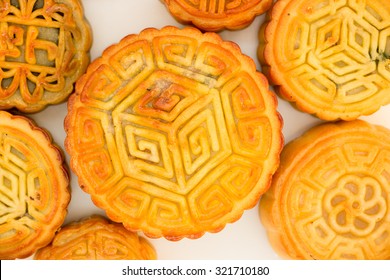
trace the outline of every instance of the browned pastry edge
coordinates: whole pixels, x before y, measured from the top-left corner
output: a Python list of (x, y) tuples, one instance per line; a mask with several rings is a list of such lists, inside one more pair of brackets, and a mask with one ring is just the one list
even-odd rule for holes
[(277, 71), (273, 69), (272, 65), (277, 65), (273, 53), (278, 47), (273, 40), (267, 40), (267, 38), (273, 38), (280, 20), (283, 12), (290, 3), (292, 1), (278, 0), (273, 5), (267, 12), (266, 15), (265, 20), (260, 27), (258, 34), (258, 39), (259, 43), (257, 51), (257, 56), (262, 68), (262, 71), (266, 76), (278, 95), (291, 104), (294, 108), (317, 117), (320, 119), (327, 121), (335, 121), (342, 120), (349, 121), (354, 120), (363, 115), (370, 115), (377, 111), (386, 104), (379, 104), (370, 107), (370, 110), (366, 110), (362, 113), (358, 111), (340, 112), (337, 116), (333, 113), (325, 109), (321, 109), (308, 103), (302, 102), (296, 99), (288, 88), (283, 85), (283, 78), (278, 75)]
[(62, 176), (59, 180), (64, 180), (63, 184), (67, 185), (67, 191), (62, 194), (64, 204), (60, 205), (63, 209), (62, 215), (57, 215), (57, 219), (51, 221), (51, 225), (45, 229), (46, 231), (46, 235), (44, 239), (37, 238), (35, 244), (28, 244), (24, 247), (20, 247), (17, 251), (13, 250), (11, 254), (7, 251), (1, 252), (0, 259), (19, 259), (26, 258), (34, 254), (36, 250), (49, 244), (57, 231), (63, 223), (67, 214), (67, 208), (71, 198), (70, 179), (70, 174), (67, 167), (64, 154), (58, 145), (54, 143), (51, 134), (45, 129), (39, 126), (31, 119), (27, 117), (19, 115), (13, 115), (5, 111), (0, 111), (0, 114), (3, 114), (15, 122), (15, 125), (20, 124), (16, 127), (22, 127), (27, 125), (34, 133), (37, 133), (43, 138), (42, 141), (49, 143), (47, 151), (51, 153), (52, 156), (56, 158), (57, 162), (60, 163), (59, 170)]
[[(64, 234), (68, 234), (75, 230), (77, 230), (81, 227), (85, 227), (89, 225), (99, 223), (99, 229), (104, 227), (111, 232), (114, 232), (123, 236), (131, 237), (132, 235), (137, 236), (139, 244), (140, 249), (139, 254), (143, 257), (140, 259), (147, 260), (157, 260), (157, 254), (152, 244), (147, 240), (136, 232), (128, 231), (124, 228), (122, 224), (111, 221), (100, 215), (94, 214), (92, 215), (73, 222), (68, 223), (64, 225), (59, 229), (57, 233), (50, 243), (46, 247), (39, 249), (35, 255), (34, 254), (34, 259), (39, 260), (47, 260), (51, 259), (53, 260), (58, 258), (52, 250), (58, 249), (64, 246), (64, 242), (67, 242), (66, 237), (67, 236), (63, 237)], [(85, 239), (89, 239), (87, 235), (84, 235)]]
[(305, 244), (295, 244), (287, 237), (285, 232), (286, 228), (282, 221), (280, 205), (284, 205), (281, 201), (282, 192), (286, 191), (283, 186), (291, 173), (291, 170), (295, 168), (298, 162), (302, 161), (310, 149), (322, 142), (328, 142), (332, 143), (332, 136), (327, 132), (332, 131), (333, 137), (340, 135), (346, 135), (345, 129), (352, 127), (356, 132), (361, 130), (362, 136), (370, 131), (373, 131), (384, 136), (389, 137), (389, 130), (381, 125), (377, 125), (361, 120), (354, 120), (352, 121), (341, 121), (325, 123), (316, 125), (308, 130), (298, 137), (286, 144), (281, 154), (279, 167), (274, 175), (270, 189), (261, 197), (259, 204), (259, 213), (260, 219), (266, 231), (268, 239), (272, 247), (278, 255), (285, 259), (313, 259), (311, 252), (303, 250), (308, 246)]
[(179, 22), (183, 24), (192, 24), (198, 28), (202, 30), (212, 32), (210, 31), (216, 32), (221, 31), (225, 29), (230, 30), (237, 30), (245, 28), (249, 25), (254, 21), (255, 17), (266, 12), (272, 5), (272, 0), (262, 0), (261, 3), (256, 5), (256, 7), (250, 7), (247, 11), (234, 14), (229, 14), (222, 16), (216, 16), (211, 14), (207, 16), (193, 14), (188, 11), (181, 5), (175, 1), (169, 0), (162, 0), (169, 11), (174, 18)]
[[(39, 103), (28, 103), (23, 100), (13, 100), (20, 98), (18, 97), (6, 100), (0, 100), (0, 110), (7, 110), (15, 108), (21, 112), (26, 113), (36, 113), (42, 111), (48, 106), (62, 103), (66, 101), (71, 93), (74, 91), (74, 85), (76, 81), (85, 71), (90, 61), (89, 51), (92, 45), (93, 38), (92, 37), (92, 29), (87, 19), (86, 19), (82, 3), (80, 0), (51, 0), (57, 3), (65, 3), (71, 6), (72, 12), (81, 16), (74, 18), (77, 24), (77, 28), (80, 28), (81, 35), (84, 41), (84, 45), (75, 52), (73, 56), (78, 56), (79, 65), (72, 76), (65, 79), (65, 87), (59, 92), (52, 92), (53, 95), (58, 95), (57, 98), (50, 102), (42, 99)], [(17, 95), (21, 93), (13, 93)], [(48, 92), (45, 89), (44, 92)]]
[[(128, 41), (131, 41), (138, 37), (142, 37), (145, 33), (147, 34), (163, 32), (172, 32), (169, 34), (174, 34), (182, 30), (189, 34), (196, 34), (193, 36), (206, 36), (212, 38), (216, 43), (228, 49), (235, 54), (240, 54), (240, 58), (244, 60), (244, 64), (249, 67), (249, 71), (255, 72), (260, 84), (267, 88), (269, 94), (267, 100), (273, 102), (266, 107), (271, 108), (277, 108), (278, 101), (276, 95), (268, 89), (268, 82), (266, 77), (256, 70), (256, 66), (252, 58), (241, 53), (241, 49), (236, 43), (229, 41), (224, 41), (218, 34), (211, 32), (201, 33), (201, 31), (193, 27), (186, 27), (182, 29), (172, 26), (167, 26), (159, 30), (155, 28), (146, 28), (138, 34), (130, 34), (123, 38), (119, 43), (111, 45), (103, 51), (102, 55), (93, 61), (89, 66), (85, 74), (76, 82), (76, 90), (70, 97), (68, 101), (68, 113), (64, 121), (64, 127), (67, 135), (65, 141), (65, 149), (69, 154), (74, 149), (72, 141), (73, 133), (71, 122), (71, 118), (77, 108), (75, 105), (79, 101), (81, 93), (89, 77), (87, 74), (95, 71), (99, 67), (103, 60), (108, 58), (117, 51), (117, 46), (124, 44)], [(272, 117), (278, 124), (275, 129), (280, 132), (277, 138), (273, 138), (274, 143), (275, 156), (267, 163), (274, 166), (268, 175), (267, 183), (257, 193), (253, 193), (253, 198), (250, 204), (244, 206), (241, 213), (239, 213), (234, 217), (230, 217), (228, 223), (234, 223), (242, 216), (244, 211), (252, 208), (256, 206), (261, 195), (270, 187), (272, 175), (276, 170), (279, 164), (279, 155), (283, 147), (284, 142), (284, 138), (281, 132), (283, 125), (283, 120), (281, 115), (276, 111), (275, 117)], [(160, 231), (147, 231), (133, 225), (129, 225), (128, 221), (113, 211), (109, 210), (105, 210), (108, 217), (115, 222), (121, 222), (128, 230), (135, 231), (142, 231), (148, 238), (158, 238), (163, 237), (168, 240), (173, 241), (177, 241), (184, 238), (195, 239), (199, 238), (204, 235), (206, 231), (212, 233), (218, 232), (225, 228), (226, 224), (217, 226), (212, 230), (209, 229), (201, 232), (197, 231), (191, 233), (178, 235)], [(91, 193), (92, 188), (88, 184), (80, 175), (78, 181), (79, 185), (84, 192)], [(94, 204), (100, 208), (105, 209), (104, 202), (100, 201), (99, 195), (93, 194), (91, 198)], [(76, 172), (80, 169), (75, 159), (71, 157), (70, 166), (72, 170)], [(274, 132), (273, 136), (276, 136)]]

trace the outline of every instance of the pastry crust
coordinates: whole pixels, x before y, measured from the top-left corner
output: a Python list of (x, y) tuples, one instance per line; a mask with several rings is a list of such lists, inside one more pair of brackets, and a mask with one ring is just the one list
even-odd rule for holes
[(390, 1), (386, 0), (349, 1), (345, 0), (335, 1), (313, 0), (278, 0), (268, 14), (268, 19), (263, 25), (259, 32), (260, 42), (258, 54), (263, 69), (282, 97), (296, 105), (298, 109), (316, 116), (325, 120), (353, 120), (362, 115), (372, 114), (382, 106), (390, 103)]
[(0, 0), (0, 28), (1, 32), (0, 43), (0, 109), (9, 109), (14, 107), (23, 112), (36, 112), (44, 109), (47, 105), (60, 103), (66, 99), (73, 90), (74, 83), (84, 72), (89, 62), (89, 51), (92, 41), (90, 28), (83, 14), (83, 10), (79, 0)]
[(215, 33), (202, 33), (194, 28), (179, 29), (169, 26), (160, 30), (146, 29), (138, 35), (130, 35), (104, 51), (102, 56), (94, 61), (76, 85), (76, 93), (69, 98), (65, 128), (67, 135), (65, 145), (71, 157), (71, 167), (78, 176), (80, 186), (91, 195), (95, 204), (105, 210), (111, 220), (123, 223), (126, 228), (133, 230), (142, 230), (148, 237), (164, 237), (170, 240), (177, 240), (184, 237), (197, 238), (203, 235), (205, 231), (214, 232), (220, 231), (226, 224), (238, 220), (245, 209), (255, 206), (260, 196), (269, 187), (270, 179), (277, 167), (283, 140), (281, 132), (282, 120), (276, 109), (277, 103), (275, 96), (269, 89), (266, 78), (256, 70), (253, 60), (242, 54), (238, 46), (231, 42), (225, 42)]
[(280, 166), (274, 177), (271, 188), (261, 199), (260, 206), (261, 219), (267, 231), (270, 242), (276, 251), (285, 258), (300, 259), (390, 259), (390, 134), (390, 130), (361, 121), (356, 120), (349, 122), (342, 122), (323, 124), (312, 129), (286, 146), (282, 153)]
[(63, 222), (67, 213), (67, 207), (70, 199), (69, 180), (68, 172), (65, 167), (64, 158), (58, 147), (54, 145), (48, 133), (34, 124), (31, 120), (21, 116), (15, 116), (0, 110), (0, 259), (8, 259), (25, 258), (31, 255), (38, 249), (47, 245)]
[(255, 17), (267, 11), (272, 6), (272, 0), (207, 0), (163, 0), (169, 11), (177, 20), (186, 24), (191, 23), (200, 29), (207, 31), (219, 31), (223, 29), (227, 29), (234, 30), (241, 29), (247, 26), (253, 21)]
[(56, 235), (51, 244), (41, 249), (35, 254), (34, 259), (39, 260), (156, 260), (156, 253), (153, 247), (145, 238), (141, 237), (136, 233), (128, 231), (120, 224), (114, 223), (101, 216), (95, 215), (79, 221), (71, 223), (63, 227)]

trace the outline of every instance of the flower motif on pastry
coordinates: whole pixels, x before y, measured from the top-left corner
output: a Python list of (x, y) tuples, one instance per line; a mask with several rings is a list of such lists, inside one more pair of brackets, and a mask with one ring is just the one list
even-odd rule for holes
[(386, 202), (383, 196), (380, 184), (374, 179), (370, 177), (359, 177), (355, 175), (346, 175), (339, 179), (336, 187), (328, 191), (324, 199), (324, 208), (328, 215), (328, 222), (332, 229), (339, 233), (344, 234), (351, 233), (356, 236), (364, 236), (372, 232), (377, 224), (386, 214)]

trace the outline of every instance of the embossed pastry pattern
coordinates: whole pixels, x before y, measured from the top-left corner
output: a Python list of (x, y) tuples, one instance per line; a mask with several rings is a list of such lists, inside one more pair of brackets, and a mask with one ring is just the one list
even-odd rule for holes
[(70, 223), (62, 228), (57, 234), (49, 246), (41, 249), (35, 254), (34, 258), (40, 260), (110, 260), (149, 260), (156, 259), (156, 253), (154, 249), (146, 239), (133, 232), (128, 231), (120, 224), (113, 223), (102, 217), (96, 215), (77, 222)]
[(218, 31), (224, 29), (240, 29), (245, 27), (251, 23), (257, 15), (262, 14), (270, 8), (272, 4), (272, 0), (164, 0), (164, 1), (170, 12), (174, 17), (180, 21), (187, 23), (192, 23), (199, 28), (206, 31)]
[(326, 124), (311, 130), (287, 146), (282, 155), (280, 168), (276, 174), (270, 192), (266, 194), (262, 200), (260, 209), (263, 221), (268, 231), (272, 243), (279, 252), (292, 258), (315, 259), (388, 259), (390, 255), (390, 218), (389, 214), (390, 174), (390, 131), (383, 128), (370, 125), (360, 120), (349, 123)]
[(277, 165), (282, 142), (280, 117), (276, 111), (276, 99), (269, 90), (266, 79), (256, 71), (253, 61), (241, 54), (238, 47), (232, 43), (224, 42), (216, 34), (208, 33), (202, 35), (199, 31), (189, 28), (182, 30), (172, 27), (168, 27), (161, 30), (147, 29), (139, 35), (129, 35), (118, 44), (107, 49), (99, 59), (92, 63), (87, 72), (77, 84), (76, 93), (69, 101), (69, 111), (65, 125), (67, 133), (66, 146), (71, 156), (71, 164), (84, 190), (89, 193), (96, 204), (106, 210), (109, 217), (131, 229), (142, 229), (148, 236), (157, 237), (163, 236), (173, 240), (185, 237), (199, 238), (205, 231), (219, 231), (229, 222), (237, 220), (245, 209), (254, 206), (260, 194), (268, 188), (269, 180)]
[(23, 117), (12, 116), (6, 112), (0, 111), (0, 259), (10, 259), (26, 257), (34, 253), (37, 249), (46, 245), (50, 242), (56, 230), (61, 226), (66, 214), (66, 208), (70, 199), (70, 194), (68, 189), (69, 181), (68, 175), (63, 165), (63, 159), (58, 149), (52, 144), (49, 136)]
[(347, 120), (355, 119), (361, 115), (371, 114), (390, 101), (390, 2), (385, 0), (371, 0), (367, 1), (345, 0), (278, 0), (270, 14), (270, 21), (266, 22), (260, 32), (261, 41), (259, 49), (259, 56), (265, 70), (273, 82), (277, 85), (282, 96), (295, 103), (302, 110), (326, 120), (342, 119)]
[(15, 107), (24, 112), (36, 112), (48, 105), (62, 102), (71, 92), (75, 81), (85, 70), (89, 61), (88, 53), (91, 42), (91, 37), (89, 27), (83, 17), (82, 9), (78, 0), (68, 0), (64, 1), (52, 0), (1, 0), (0, 5), (0, 80), (1, 84), (0, 95), (0, 108), (5, 109)]

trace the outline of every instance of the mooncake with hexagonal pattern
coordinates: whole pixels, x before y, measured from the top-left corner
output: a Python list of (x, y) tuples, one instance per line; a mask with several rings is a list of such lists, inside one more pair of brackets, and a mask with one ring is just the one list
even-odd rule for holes
[(260, 196), (269, 186), (271, 177), (278, 165), (283, 139), (281, 132), (282, 121), (277, 109), (276, 97), (269, 89), (267, 79), (256, 70), (253, 60), (243, 54), (236, 44), (224, 41), (215, 33), (202, 33), (194, 28), (181, 29), (169, 26), (160, 30), (149, 28), (138, 34), (128, 35), (117, 44), (109, 47), (89, 67), (87, 71), (76, 84), (76, 92), (69, 98), (65, 129), (67, 134), (65, 146), (71, 157), (71, 167), (78, 176), (80, 186), (90, 195), (95, 204), (105, 210), (111, 220), (123, 223), (126, 228), (132, 230), (142, 230), (148, 237), (164, 237), (170, 240), (177, 240), (184, 237), (197, 238), (208, 232), (216, 232), (240, 218), (244, 210), (256, 205)]
[(95, 215), (76, 222), (73, 222), (63, 227), (58, 231), (51, 244), (41, 249), (35, 254), (34, 259), (41, 260), (152, 260), (156, 259), (156, 253), (153, 247), (147, 240), (136, 233), (127, 230), (120, 224), (112, 222), (101, 216)]
[(0, 111), (0, 259), (8, 259), (25, 258), (31, 255), (38, 249), (47, 245), (52, 239), (55, 233), (62, 224), (67, 213), (67, 207), (70, 200), (69, 179), (68, 172), (65, 165), (63, 154), (53, 142), (49, 134), (26, 117), (12, 115), (4, 111)]
[(282, 257), (296, 259), (354, 259), (359, 260), (390, 259), (390, 130), (386, 128), (359, 120), (348, 122), (327, 123), (313, 128), (287, 145), (282, 152), (280, 166), (273, 179), (271, 189), (261, 198), (260, 207), (261, 219), (267, 231), (271, 244)]
[(83, 74), (89, 62), (89, 51), (91, 44), (91, 33), (90, 28), (84, 16), (80, 0), (0, 0), (0, 81), (1, 85), (0, 92), (0, 109), (16, 108), (20, 111), (30, 113), (40, 111), (48, 105), (60, 103), (66, 99), (73, 90), (75, 80)]
[(219, 31), (225, 29), (235, 30), (243, 28), (247, 26), (253, 21), (255, 17), (267, 11), (272, 6), (272, 0), (163, 0), (170, 13), (179, 21), (187, 24), (191, 23), (196, 26), (196, 27), (205, 31)]
[(258, 54), (264, 71), (275, 86), (282, 97), (289, 101), (301, 110), (325, 120), (352, 120), (364, 115), (370, 115), (381, 107), (390, 103), (390, 1), (386, 0), (339, 0), (335, 1), (321, 0), (277, 0), (269, 14), (269, 20), (265, 22), (260, 31), (260, 42)]

